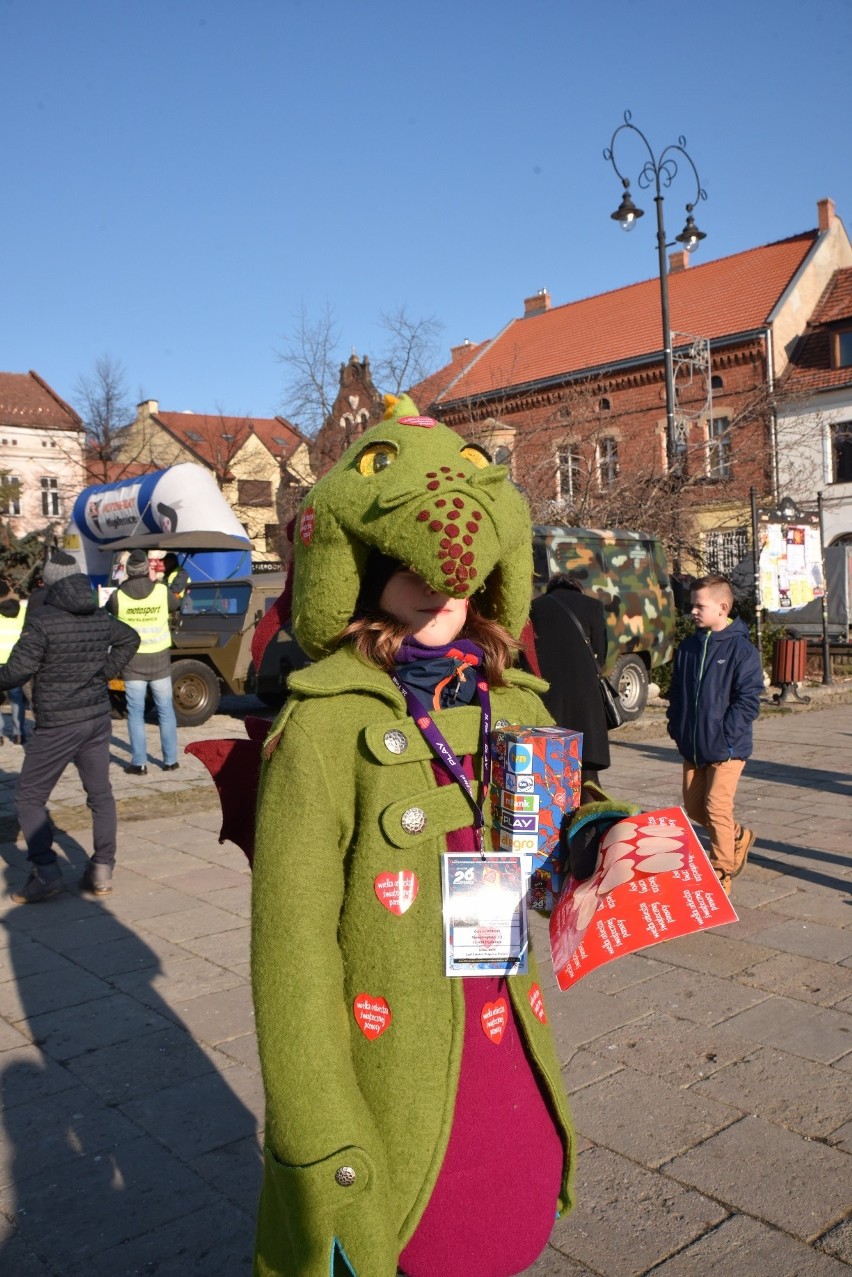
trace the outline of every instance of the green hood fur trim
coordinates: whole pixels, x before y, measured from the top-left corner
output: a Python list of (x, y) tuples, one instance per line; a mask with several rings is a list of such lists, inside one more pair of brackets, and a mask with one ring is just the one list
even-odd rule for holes
[(454, 430), (419, 414), (411, 399), (387, 397), (391, 403), (384, 419), (355, 442), (306, 496), (298, 516), (294, 550), (293, 627), (300, 646), (315, 660), (327, 655), (353, 615), (371, 550), (380, 551), (413, 569), (435, 589), (459, 598), (475, 595), (483, 613), (518, 637), (528, 616), (533, 572), (530, 516), (523, 497), (510, 481), (506, 466), (492, 464), (480, 448), (467, 444)]

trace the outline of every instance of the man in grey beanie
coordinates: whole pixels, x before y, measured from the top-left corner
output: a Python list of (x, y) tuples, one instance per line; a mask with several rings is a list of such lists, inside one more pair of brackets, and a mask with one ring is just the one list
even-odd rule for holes
[(42, 606), (29, 612), (23, 633), (0, 670), (0, 688), (11, 688), (34, 679), (33, 704), (36, 726), (25, 755), (16, 790), (17, 812), (32, 869), (28, 881), (11, 895), (16, 904), (40, 903), (57, 895), (65, 886), (52, 842), (53, 832), (46, 801), (69, 762), (75, 762), (92, 812), (94, 852), (80, 885), (97, 896), (109, 894), (116, 851), (117, 815), (109, 775), (111, 712), (107, 683), (120, 672), (139, 646), (136, 632), (98, 607), (92, 586), (70, 555), (55, 550), (46, 561), (42, 573), (47, 589)]

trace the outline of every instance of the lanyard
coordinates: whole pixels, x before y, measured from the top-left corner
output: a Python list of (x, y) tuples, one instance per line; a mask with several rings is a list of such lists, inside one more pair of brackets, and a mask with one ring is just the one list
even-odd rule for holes
[[(394, 673), (390, 673), (391, 680), (404, 698), (408, 712), (438, 760), (456, 783), (460, 786), (470, 801), (472, 807), (479, 853), (485, 858), (483, 831), (484, 819), (482, 807), (476, 798), (469, 778), (465, 775), (462, 764), (422, 704), (410, 690), (404, 686)], [(490, 698), (487, 683), (481, 679), (476, 680), (476, 694), (481, 711), (482, 794), (484, 799), (487, 794), (491, 777), (491, 715)]]

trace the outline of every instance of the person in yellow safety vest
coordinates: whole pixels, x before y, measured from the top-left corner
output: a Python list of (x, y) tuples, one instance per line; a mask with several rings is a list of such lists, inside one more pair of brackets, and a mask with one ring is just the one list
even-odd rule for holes
[[(0, 579), (0, 664), (7, 663), (12, 650), (22, 633), (26, 617), (26, 602), (15, 597), (7, 581)], [(26, 698), (22, 687), (15, 687), (7, 690), (11, 711), (11, 725), (13, 744), (20, 745), (24, 744), (24, 723), (26, 707)], [(4, 744), (4, 733), (0, 726), (0, 745)]]
[(172, 552), (167, 552), (163, 557), (163, 581), (178, 599), (182, 599), (190, 580), (188, 572), (179, 565), (178, 557)]
[(169, 613), (179, 609), (179, 600), (163, 582), (150, 580), (148, 556), (143, 550), (133, 550), (126, 564), (127, 580), (109, 597), (106, 609), (138, 632), (141, 640), (138, 650), (125, 667), (122, 675), (125, 683), (131, 756), (127, 774), (140, 776), (147, 775), (147, 748), (144, 717), (146, 693), (150, 686), (157, 713), (164, 771), (177, 771), (177, 726), (173, 700), (171, 676)]

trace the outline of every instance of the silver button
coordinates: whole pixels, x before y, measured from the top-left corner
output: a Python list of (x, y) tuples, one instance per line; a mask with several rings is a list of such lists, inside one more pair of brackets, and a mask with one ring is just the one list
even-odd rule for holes
[(403, 753), (408, 748), (408, 740), (405, 734), (401, 730), (393, 729), (386, 732), (383, 737), (383, 742), (387, 750), (392, 753), (398, 755)]
[(350, 1187), (356, 1182), (356, 1172), (351, 1166), (341, 1166), (335, 1173), (335, 1180), (338, 1185), (344, 1187)]
[(498, 719), (494, 724), (494, 728), (495, 730), (504, 728), (509, 726), (509, 721), (505, 719)]
[(412, 807), (405, 810), (401, 817), (401, 824), (403, 829), (410, 834), (416, 834), (420, 832), (425, 828), (427, 821), (425, 812), (420, 807)]

